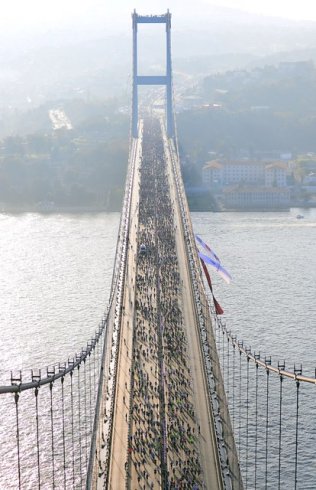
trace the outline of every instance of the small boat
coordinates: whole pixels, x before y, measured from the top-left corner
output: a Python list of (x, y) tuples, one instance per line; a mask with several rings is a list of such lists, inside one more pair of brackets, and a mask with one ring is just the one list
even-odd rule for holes
[(304, 219), (304, 216), (300, 214), (299, 213), (296, 217), (296, 219)]

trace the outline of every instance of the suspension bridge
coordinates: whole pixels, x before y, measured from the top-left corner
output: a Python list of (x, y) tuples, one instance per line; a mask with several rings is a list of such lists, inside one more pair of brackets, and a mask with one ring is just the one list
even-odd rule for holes
[[(171, 49), (171, 14), (142, 16), (133, 11), (133, 96), (129, 161), (108, 306), (96, 332), (80, 352), (63, 363), (27, 373), (11, 373), (10, 384), (0, 387), (0, 414), (9, 422), (1, 433), (1, 459), (0, 488), (175, 489), (259, 489), (292, 488), (313, 489), (316, 485), (316, 469), (313, 452), (316, 442), (315, 419), (311, 414), (314, 403), (316, 377), (304, 376), (301, 365), (288, 370), (282, 360), (273, 363), (271, 357), (263, 357), (231, 332), (216, 311), (211, 293), (202, 273), (181, 175), (173, 103)], [(138, 25), (142, 23), (162, 23), (166, 30), (166, 74), (159, 76), (139, 76), (137, 58)], [(138, 90), (139, 85), (163, 85), (166, 89), (166, 115), (139, 111)]]

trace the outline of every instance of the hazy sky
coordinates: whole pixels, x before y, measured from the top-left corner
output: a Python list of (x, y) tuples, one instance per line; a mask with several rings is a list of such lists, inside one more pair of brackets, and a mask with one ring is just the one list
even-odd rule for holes
[(300, 20), (316, 20), (316, 4), (315, 0), (240, 0), (218, 0), (217, 2), (209, 0), (208, 3), (211, 3), (229, 7), (242, 9), (247, 11), (266, 15), (286, 17), (288, 18)]
[[(102, 21), (110, 20), (111, 15), (121, 13), (129, 17), (129, 13), (135, 7), (140, 12), (149, 13), (164, 12), (168, 6), (176, 16), (177, 12), (186, 13), (192, 16), (197, 5), (200, 15), (202, 9), (199, 2), (188, 0), (52, 0), (0, 0), (1, 13), (0, 20), (0, 31), (18, 31), (34, 27), (43, 29), (59, 25), (63, 27), (70, 24), (84, 23), (89, 24), (95, 20)], [(200, 0), (204, 4), (237, 8), (261, 14), (285, 17), (299, 20), (307, 19), (316, 21), (316, 0), (310, 0)]]

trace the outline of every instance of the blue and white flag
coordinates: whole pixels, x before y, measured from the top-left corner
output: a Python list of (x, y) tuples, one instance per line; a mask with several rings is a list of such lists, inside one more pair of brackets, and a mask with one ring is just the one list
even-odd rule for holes
[(206, 263), (212, 266), (223, 279), (229, 284), (232, 279), (231, 275), (229, 273), (220, 263), (220, 262), (211, 257), (200, 252), (198, 252), (199, 257)]
[(216, 261), (220, 263), (221, 262), (219, 258), (211, 248), (202, 240), (200, 236), (196, 234), (195, 237), (197, 241), (210, 255), (210, 256), (214, 258), (215, 260)]

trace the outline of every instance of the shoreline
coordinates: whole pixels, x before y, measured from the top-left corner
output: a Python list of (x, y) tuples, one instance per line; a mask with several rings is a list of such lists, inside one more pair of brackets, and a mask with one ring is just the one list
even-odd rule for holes
[[(87, 206), (57, 207), (53, 209), (41, 209), (34, 207), (2, 207), (0, 210), (0, 214), (26, 214), (30, 213), (47, 215), (58, 214), (83, 214), (113, 213), (121, 213), (121, 209), (113, 209), (91, 206)], [(288, 213), (293, 209), (300, 209), (302, 210), (315, 209), (316, 205), (294, 205), (288, 208), (260, 208), (238, 209), (234, 208), (220, 209), (190, 209), (190, 212), (209, 213), (276, 213)]]
[(105, 213), (103, 212), (112, 213), (120, 213), (122, 209), (114, 208), (110, 208), (94, 206), (71, 206), (67, 207), (63, 206), (58, 207), (58, 206), (49, 209), (36, 207), (37, 206), (2, 206), (0, 209), (0, 214), (24, 214), (28, 213), (49, 214), (70, 214), (93, 213)]

